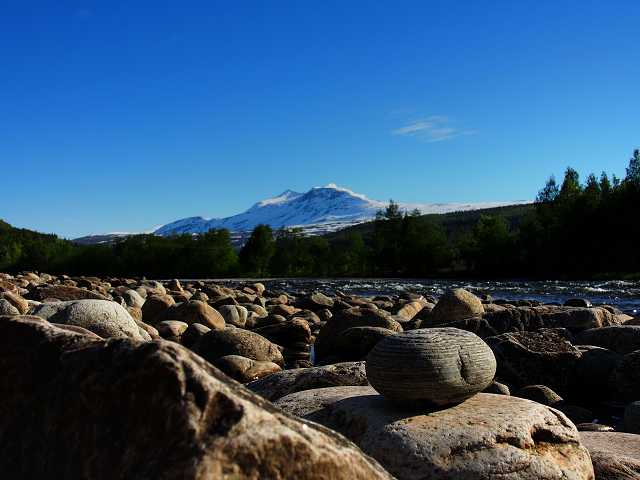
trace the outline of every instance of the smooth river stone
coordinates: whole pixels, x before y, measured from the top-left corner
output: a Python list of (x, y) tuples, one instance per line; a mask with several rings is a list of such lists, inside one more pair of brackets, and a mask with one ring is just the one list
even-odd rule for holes
[(386, 401), (372, 387), (334, 387), (303, 391), (286, 396), (273, 403), (286, 412), (323, 425), (342, 434), (354, 442), (367, 454), (379, 461), (388, 471), (399, 479), (414, 480), (434, 479), (479, 480), (507, 479), (512, 480), (593, 480), (593, 469), (588, 451), (581, 443), (577, 429), (561, 412), (528, 400), (507, 396), (481, 393), (456, 406), (439, 410), (419, 408), (405, 408)]
[(430, 328), (414, 330), (386, 337), (375, 345), (367, 357), (366, 369), (368, 381), (380, 394), (397, 403), (423, 403), (442, 406), (461, 402), (485, 389), (493, 380), (496, 369), (496, 362), (493, 353), (487, 344), (475, 334), (454, 328)]

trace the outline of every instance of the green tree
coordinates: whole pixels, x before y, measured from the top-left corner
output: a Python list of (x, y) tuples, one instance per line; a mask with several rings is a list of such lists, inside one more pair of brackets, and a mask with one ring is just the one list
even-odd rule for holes
[(587, 178), (584, 190), (584, 196), (585, 202), (587, 207), (592, 209), (596, 207), (599, 203), (601, 199), (602, 193), (599, 181), (597, 179), (594, 174), (590, 174)]
[(460, 253), (470, 268), (482, 273), (497, 274), (507, 273), (510, 265), (514, 239), (504, 218), (499, 216), (482, 215), (470, 233), (462, 238), (459, 244)]
[(392, 199), (390, 199), (389, 203), (384, 211), (381, 210), (376, 213), (376, 218), (380, 220), (398, 220), (402, 218), (402, 213), (398, 204)]
[(275, 252), (275, 243), (272, 230), (268, 225), (259, 225), (254, 228), (250, 237), (242, 248), (239, 255), (240, 263), (243, 272), (251, 275), (264, 276), (268, 275), (268, 267)]
[(555, 176), (552, 175), (547, 181), (544, 188), (540, 190), (536, 198), (536, 203), (550, 203), (556, 200), (560, 191), (556, 182)]
[(579, 178), (579, 174), (574, 168), (568, 167), (565, 172), (564, 179), (558, 197), (561, 201), (572, 200), (578, 197), (582, 191)]
[(600, 186), (601, 196), (606, 197), (610, 194), (612, 190), (612, 186), (607, 174), (603, 171), (601, 174), (600, 179)]
[(626, 173), (625, 182), (632, 185), (637, 188), (640, 188), (640, 149), (635, 149), (633, 155), (629, 162), (629, 165), (626, 169)]

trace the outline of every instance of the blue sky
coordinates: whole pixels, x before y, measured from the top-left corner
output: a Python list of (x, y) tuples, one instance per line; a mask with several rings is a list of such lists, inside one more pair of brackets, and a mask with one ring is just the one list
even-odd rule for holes
[(240, 212), (259, 200), (289, 188), (298, 191), (333, 182), (377, 199), (416, 202), (500, 201), (533, 198), (550, 173), (560, 176), (568, 164), (584, 174), (604, 169), (622, 176), (632, 150), (640, 146), (640, 1), (381, 1), (243, 1), (239, 2), (45, 1), (6, 0), (0, 6), (0, 164), (3, 174), (0, 217), (15, 225), (72, 237), (90, 233), (144, 230), (188, 215), (224, 216)]

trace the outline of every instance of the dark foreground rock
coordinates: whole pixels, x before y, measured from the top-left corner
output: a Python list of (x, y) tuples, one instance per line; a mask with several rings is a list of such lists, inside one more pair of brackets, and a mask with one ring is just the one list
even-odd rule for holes
[(4, 478), (179, 479), (326, 479), (385, 479), (392, 478), (374, 461), (366, 457), (352, 443), (326, 428), (289, 416), (228, 378), (206, 362), (173, 342), (159, 341), (141, 343), (127, 339), (98, 340), (61, 329), (41, 320), (13, 318), (0, 321), (0, 391), (4, 400), (0, 403), (0, 469)]
[(485, 339), (494, 352), (497, 363), (497, 377), (518, 388), (530, 385), (545, 385), (564, 397), (570, 393), (570, 389), (577, 366), (582, 354), (570, 341), (568, 332), (563, 329), (541, 329), (534, 332), (509, 333)]

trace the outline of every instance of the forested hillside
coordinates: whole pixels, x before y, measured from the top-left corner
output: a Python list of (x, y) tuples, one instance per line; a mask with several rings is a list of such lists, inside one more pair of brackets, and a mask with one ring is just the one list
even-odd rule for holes
[(636, 150), (629, 162), (624, 180), (603, 172), (597, 177), (590, 173), (582, 183), (576, 170), (568, 167), (560, 184), (552, 176), (540, 191), (533, 205), (522, 205), (440, 215), (421, 215), (419, 211), (403, 212), (392, 200), (384, 211), (380, 211), (374, 221), (325, 236), (304, 236), (296, 229), (281, 229), (275, 232), (265, 225), (258, 225), (240, 252), (233, 250), (228, 230), (211, 230), (205, 234), (162, 237), (151, 235), (134, 235), (108, 245), (76, 245), (55, 236), (14, 228), (0, 221), (0, 271), (38, 270), (54, 273), (174, 277), (269, 276), (389, 276), (412, 277), (461, 276), (556, 278), (636, 274), (640, 271), (640, 250), (637, 246), (640, 231), (640, 151)]

